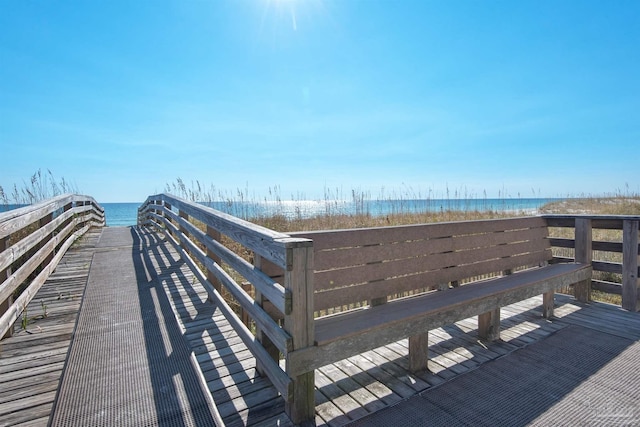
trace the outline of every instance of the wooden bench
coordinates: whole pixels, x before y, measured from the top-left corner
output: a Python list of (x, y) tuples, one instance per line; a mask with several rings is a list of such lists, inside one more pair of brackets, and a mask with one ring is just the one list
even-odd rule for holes
[(293, 233), (292, 236), (312, 239), (314, 247), (314, 306), (317, 316), (314, 321), (314, 346), (297, 350), (289, 354), (289, 376), (301, 375), (323, 366), (405, 338), (409, 338), (409, 364), (412, 371), (426, 369), (428, 357), (428, 331), (464, 319), (478, 315), (478, 336), (489, 341), (500, 337), (500, 308), (543, 293), (543, 316), (553, 316), (553, 294), (557, 288), (591, 280), (591, 265), (575, 263), (553, 263), (545, 219), (538, 217), (519, 218), (362, 229)]

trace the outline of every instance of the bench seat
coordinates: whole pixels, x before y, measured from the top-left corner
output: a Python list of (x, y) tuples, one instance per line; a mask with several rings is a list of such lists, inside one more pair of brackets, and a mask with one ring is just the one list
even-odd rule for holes
[(590, 280), (592, 269), (590, 265), (575, 263), (560, 263), (520, 271), (513, 274), (476, 282), (443, 291), (435, 291), (417, 296), (412, 296), (390, 301), (384, 304), (322, 317), (315, 320), (315, 346), (295, 353), (296, 365), (300, 364), (302, 370), (314, 369), (339, 360), (409, 337), (426, 333), (430, 330), (470, 317), (482, 314), (516, 302), (585, 280)]

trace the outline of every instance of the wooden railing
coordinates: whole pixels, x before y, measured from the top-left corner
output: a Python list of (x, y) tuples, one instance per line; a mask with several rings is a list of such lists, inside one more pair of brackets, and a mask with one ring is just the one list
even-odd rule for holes
[[(258, 371), (267, 376), (285, 399), (287, 413), (295, 423), (313, 418), (315, 410), (313, 403), (313, 372), (292, 378), (289, 374), (289, 353), (313, 345), (313, 251), (311, 239), (293, 238), (198, 204), (166, 194), (160, 194), (149, 197), (139, 210), (138, 225), (154, 227), (163, 232), (206, 289), (210, 297), (221, 311), (256, 359)], [(285, 272), (280, 284), (263, 271), (263, 266), (275, 266)], [(237, 311), (232, 308), (226, 295), (230, 295), (241, 308)], [(243, 323), (242, 312), (253, 320), (253, 326)], [(245, 281), (251, 284), (254, 292), (247, 292), (243, 286)], [(283, 371), (279, 362), (281, 355), (285, 362)], [(242, 257), (240, 253), (250, 253), (250, 257)]]
[(11, 334), (16, 321), (55, 268), (69, 247), (92, 226), (104, 226), (105, 222), (104, 211), (92, 197), (68, 194), (55, 197), (36, 204), (16, 209), (0, 214), (0, 337)]
[[(314, 252), (313, 241), (303, 237), (313, 237), (313, 233), (282, 234), (189, 201), (165, 194), (149, 197), (139, 210), (138, 225), (155, 227), (166, 235), (255, 357), (259, 372), (269, 378), (287, 402), (287, 412), (294, 423), (314, 419), (313, 381), (314, 371), (298, 374), (304, 370), (296, 368), (298, 351), (314, 346)], [(576, 297), (584, 301), (589, 301), (591, 288), (606, 288), (622, 295), (624, 309), (638, 311), (638, 225), (640, 217), (545, 215), (544, 219), (553, 233), (549, 239), (557, 261), (575, 260), (581, 263), (593, 263), (594, 270), (619, 273), (622, 277), (620, 285), (598, 280), (580, 282), (574, 286)], [(617, 230), (619, 241), (593, 240), (593, 229)], [(611, 252), (619, 256), (619, 263), (598, 258), (600, 251)], [(233, 310), (229, 301), (236, 301), (239, 307)], [(285, 361), (283, 369), (279, 361), (282, 357)], [(341, 231), (332, 231), (338, 238)]]
[(640, 307), (638, 284), (638, 279), (640, 272), (638, 265), (638, 257), (640, 253), (639, 238), (639, 230), (640, 216), (570, 215), (544, 215), (550, 230), (550, 241), (552, 246), (556, 248), (554, 252), (555, 258), (564, 261), (573, 259), (583, 262), (590, 262), (593, 267), (593, 271), (607, 273), (613, 280), (604, 280), (595, 275), (590, 287), (576, 293), (576, 297), (584, 302), (591, 299), (590, 290), (594, 289), (613, 294), (622, 295), (622, 308), (632, 311), (638, 311)]

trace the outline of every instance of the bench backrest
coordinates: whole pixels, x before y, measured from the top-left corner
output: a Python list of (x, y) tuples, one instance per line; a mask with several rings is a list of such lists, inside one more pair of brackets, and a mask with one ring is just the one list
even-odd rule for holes
[(456, 222), (360, 229), (319, 231), (292, 233), (292, 236), (310, 238), (314, 243), (314, 265), (315, 311), (337, 308), (345, 309), (381, 299), (398, 297), (413, 293), (445, 288), (451, 283), (537, 265), (543, 264), (552, 258), (545, 219), (538, 217)]

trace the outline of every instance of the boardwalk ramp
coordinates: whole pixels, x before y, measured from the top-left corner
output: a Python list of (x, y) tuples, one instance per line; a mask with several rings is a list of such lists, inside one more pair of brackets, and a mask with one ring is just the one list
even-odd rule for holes
[(94, 256), (84, 297), (51, 420), (53, 426), (77, 426), (81, 425), (104, 426), (148, 425), (169, 426), (215, 425), (215, 409), (188, 345), (153, 270), (146, 264), (143, 250), (134, 228), (104, 228)]

